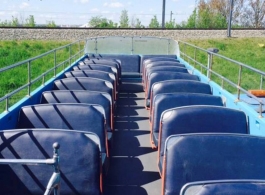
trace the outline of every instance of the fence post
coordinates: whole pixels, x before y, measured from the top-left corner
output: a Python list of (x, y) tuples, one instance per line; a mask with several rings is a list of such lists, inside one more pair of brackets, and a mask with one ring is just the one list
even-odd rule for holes
[(28, 96), (30, 96), (31, 90), (31, 61), (28, 61)]
[(209, 48), (207, 49), (208, 53), (208, 57), (207, 72), (207, 76), (210, 80), (211, 78), (212, 63), (213, 59), (213, 53), (218, 53), (219, 51), (218, 49), (214, 48)]
[(240, 65), (239, 70), (238, 80), (237, 93), (237, 99), (240, 100), (240, 91), (241, 81), (242, 69), (242, 65)]
[(56, 55), (56, 48), (54, 51), (54, 77), (56, 77), (56, 62), (57, 64)]

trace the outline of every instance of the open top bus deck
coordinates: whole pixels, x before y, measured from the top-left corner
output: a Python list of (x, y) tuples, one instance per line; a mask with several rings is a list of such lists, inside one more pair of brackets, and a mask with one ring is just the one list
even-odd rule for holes
[[(185, 42), (156, 37), (128, 37), (97, 37), (75, 42), (66, 46), (52, 50), (41, 55), (0, 69), (0, 75), (10, 75), (10, 79), (16, 79), (15, 71), (25, 71), (25, 83), (0, 98), (2, 112), (0, 116), (1, 155), (0, 164), (1, 182), (0, 194), (102, 194), (106, 195), (135, 194), (141, 195), (176, 194), (213, 194), (217, 191), (222, 194), (264, 194), (265, 188), (264, 160), (265, 132), (263, 80), (265, 73), (244, 64), (220, 55), (213, 49), (205, 50)], [(216, 59), (220, 60), (230, 68), (236, 69), (238, 73), (231, 80), (214, 69)], [(38, 72), (37, 62), (52, 57), (55, 62), (44, 72)], [(248, 89), (244, 80), (245, 74), (252, 75), (254, 88)], [(69, 50), (69, 57), (62, 61), (57, 60), (62, 50)], [(76, 54), (71, 51), (74, 45), (80, 49)], [(54, 153), (51, 152), (54, 143)], [(207, 59), (206, 62), (199, 59)], [(47, 164), (52, 166), (40, 165)]]

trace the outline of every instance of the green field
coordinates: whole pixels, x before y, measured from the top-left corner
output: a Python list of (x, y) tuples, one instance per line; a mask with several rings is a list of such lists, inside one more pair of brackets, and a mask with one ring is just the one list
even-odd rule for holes
[[(223, 55), (256, 68), (265, 72), (265, 38), (228, 38), (226, 39), (211, 39), (207, 40), (203, 39), (197, 40), (185, 40), (185, 41), (205, 49), (210, 48), (219, 48), (219, 54)], [(13, 64), (41, 54), (51, 50), (70, 43), (71, 42), (41, 41), (0, 41), (0, 68), (6, 67)], [(69, 61), (64, 61), (74, 54), (81, 48), (84, 46), (82, 42), (81, 45), (77, 44), (73, 45), (70, 50), (69, 47), (56, 51), (56, 59), (54, 53), (48, 55), (37, 60), (30, 61), (31, 72), (30, 79), (33, 80), (42, 73), (54, 67), (56, 61), (56, 64), (64, 64), (56, 69), (57, 73), (65, 67), (70, 65)], [(0, 97), (2, 97), (14, 90), (28, 83), (28, 62), (19, 67), (0, 74)], [(213, 70), (218, 73), (228, 78), (235, 83), (237, 84), (239, 68), (232, 63), (224, 61), (216, 57), (213, 59)], [(251, 72), (251, 71), (243, 69), (242, 75), (242, 86), (246, 89), (257, 89), (260, 85), (260, 76)], [(27, 95), (28, 90), (24, 89), (9, 100), (9, 105), (11, 105), (18, 100)], [(207, 64), (207, 53), (196, 51), (196, 59), (201, 63), (205, 65)], [(32, 85), (31, 91), (35, 89), (42, 84), (43, 80), (41, 79)], [(231, 88), (228, 84), (224, 83), (224, 88), (234, 93), (236, 88)], [(194, 49), (187, 47), (186, 51), (189, 55), (194, 56)], [(53, 71), (45, 76), (45, 81), (54, 76), (54, 72)], [(222, 81), (213, 75), (211, 79), (222, 85)], [(5, 102), (0, 102), (0, 113), (5, 109)], [(200, 66), (196, 65), (197, 69), (201, 70)], [(184, 50), (182, 43), (181, 46), (181, 50)], [(264, 48), (259, 45), (264, 43)], [(203, 68), (202, 72), (206, 72)]]
[[(202, 48), (206, 49), (211, 48), (215, 48), (219, 49), (219, 54), (243, 63), (260, 70), (264, 72), (265, 70), (265, 38), (225, 38), (227, 39), (191, 40), (186, 40), (184, 41), (195, 45)], [(238, 83), (239, 66), (237, 66), (233, 63), (224, 60), (214, 56), (213, 61), (213, 70), (219, 74), (228, 78), (235, 83)], [(261, 79), (259, 75), (248, 70), (243, 68), (242, 70), (241, 85), (244, 89), (258, 89), (260, 86), (260, 81)], [(197, 51), (196, 55), (196, 59), (203, 64), (207, 66), (208, 55), (204, 52)], [(190, 47), (186, 47), (187, 53), (193, 57), (194, 55), (194, 50)], [(235, 92), (235, 90), (225, 83), (225, 88), (231, 92)], [(219, 84), (223, 82), (214, 76), (211, 78)], [(181, 49), (184, 50), (183, 44), (181, 44)], [(196, 66), (197, 69), (201, 70), (199, 66)], [(204, 73), (207, 72), (203, 70)], [(189, 63), (193, 64), (192, 62)]]
[[(4, 72), (0, 73), (0, 97), (2, 97), (14, 90), (19, 88), (28, 83), (29, 77), (32, 82), (35, 78), (37, 81), (31, 84), (30, 90), (32, 91), (38, 87), (44, 82), (53, 77), (55, 73), (59, 73), (61, 71), (80, 56), (73, 58), (71, 62), (67, 60), (71, 56), (75, 54), (84, 47), (84, 43), (76, 43), (71, 46), (72, 47), (68, 46), (60, 49), (55, 52), (52, 52), (38, 59), (33, 60), (22, 64), (15, 68), (8, 70)], [(71, 42), (42, 41), (0, 41), (0, 68), (7, 67), (11, 65), (42, 54), (65, 45), (67, 45)], [(13, 96), (9, 101), (9, 105), (13, 105), (12, 104), (28, 94), (28, 88), (22, 90)], [(56, 65), (57, 67), (55, 72), (51, 71), (41, 78), (37, 79), (42, 73), (46, 72), (54, 67)], [(0, 113), (4, 110), (5, 106), (5, 102), (0, 102)], [(29, 65), (31, 74), (28, 74), (28, 69)]]

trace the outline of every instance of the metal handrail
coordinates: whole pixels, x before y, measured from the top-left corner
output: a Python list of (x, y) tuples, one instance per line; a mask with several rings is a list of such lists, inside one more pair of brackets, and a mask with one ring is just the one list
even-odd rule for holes
[[(183, 59), (185, 60), (185, 59), (193, 62), (201, 67), (201, 72), (204, 68), (207, 72), (207, 76), (210, 81), (211, 79), (211, 74), (213, 74), (219, 78), (222, 82), (222, 88), (224, 88), (223, 82), (225, 82), (236, 89), (237, 89), (237, 100), (235, 101), (241, 101), (240, 95), (242, 92), (252, 98), (256, 100), (259, 104), (259, 110), (258, 112), (260, 117), (262, 118), (262, 112), (264, 104), (264, 102), (257, 97), (252, 94), (246, 89), (244, 89), (241, 85), (242, 74), (242, 70), (243, 68), (251, 71), (255, 73), (260, 75), (261, 79), (260, 80), (260, 88), (261, 90), (263, 79), (264, 75), (265, 77), (265, 72), (263, 72), (259, 70), (241, 62), (234, 60), (219, 54), (210, 51), (191, 44), (183, 41), (178, 41), (180, 44), (180, 48), (181, 48), (181, 44), (183, 44), (183, 48), (184, 49), (180, 49), (180, 54), (183, 55)], [(212, 68), (213, 62), (212, 64), (213, 57), (218, 57), (222, 59), (232, 63), (238, 66), (239, 68), (237, 83), (234, 83), (234, 82), (212, 70)], [(208, 67), (197, 60), (197, 50), (199, 50), (203, 52), (208, 55)], [(194, 49), (194, 55), (193, 57), (187, 54), (187, 46), (188, 46)]]
[[(64, 69), (68, 67), (64, 67), (66, 63), (70, 63), (69, 64), (70, 67), (72, 62), (83, 56), (85, 48), (83, 46), (81, 49), (81, 42), (85, 42), (87, 40), (79, 40), (72, 43), (51, 50), (34, 57), (16, 63), (6, 67), (2, 68), (0, 68), (0, 73), (1, 73), (14, 69), (23, 65), (27, 64), (28, 73), (27, 77), (28, 79), (27, 83), (21, 86), (9, 93), (0, 98), (0, 102), (6, 101), (6, 106), (5, 110), (8, 111), (10, 106), (9, 105), (9, 99), (16, 94), (25, 89), (28, 88), (28, 92), (27, 95), (30, 96), (31, 94), (31, 85), (35, 83), (41, 79), (42, 79), (42, 85), (46, 84), (45, 83), (45, 76), (52, 72), (54, 72), (54, 77), (55, 77), (59, 74), (55, 71), (59, 68), (63, 66), (63, 70)], [(33, 79), (32, 77), (31, 64), (33, 61), (38, 60), (49, 55), (54, 53), (54, 66), (45, 72), (43, 72), (39, 75)], [(69, 48), (69, 57), (63, 61), (61, 62), (57, 62), (57, 52), (65, 48)], [(72, 51), (71, 47), (75, 45), (78, 44), (78, 52), (74, 53), (72, 53)]]
[(32, 165), (51, 165), (54, 167), (54, 171), (47, 185), (44, 195), (48, 195), (51, 194), (52, 190), (54, 190), (54, 195), (59, 195), (60, 185), (61, 175), (60, 177), (59, 156), (59, 152), (60, 144), (56, 142), (53, 145), (53, 158), (49, 159), (43, 159), (45, 160), (37, 159), (0, 159), (0, 164), (13, 164)]

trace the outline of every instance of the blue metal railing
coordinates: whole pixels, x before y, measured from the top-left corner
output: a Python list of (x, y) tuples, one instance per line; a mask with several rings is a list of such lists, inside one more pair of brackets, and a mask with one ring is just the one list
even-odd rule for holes
[[(263, 81), (265, 76), (265, 72), (263, 72), (246, 64), (237, 61), (221, 55), (216, 53), (196, 46), (183, 41), (179, 41), (180, 50), (180, 54), (183, 59), (194, 64), (194, 65), (198, 65), (200, 67), (200, 71), (206, 71), (209, 82), (212, 78), (212, 75), (216, 76), (217, 78), (221, 79), (221, 87), (224, 88), (224, 83), (226, 83), (233, 87), (235, 90), (236, 88), (236, 93), (237, 101), (241, 101), (241, 94), (245, 94), (257, 101), (259, 104), (259, 116), (262, 117), (262, 113), (264, 105), (264, 102), (260, 99), (254, 95), (249, 92), (248, 89), (243, 88), (242, 83), (242, 78), (244, 77), (243, 70), (246, 70), (258, 75), (259, 75), (259, 89), (262, 89), (263, 85)], [(235, 64), (238, 69), (237, 81), (235, 82), (232, 81), (226, 77), (213, 70), (213, 62), (215, 58), (219, 58), (221, 59), (225, 62)], [(208, 56), (207, 65), (204, 64), (198, 60), (198, 52), (201, 52)], [(189, 54), (187, 53), (193, 53), (193, 56)], [(232, 76), (236, 77), (236, 74)], [(189, 51), (186, 50), (189, 49)]]

